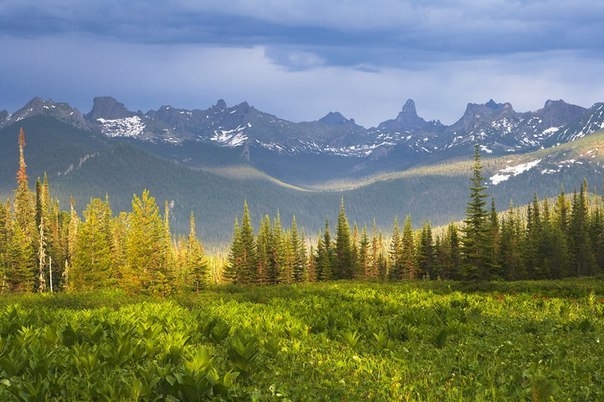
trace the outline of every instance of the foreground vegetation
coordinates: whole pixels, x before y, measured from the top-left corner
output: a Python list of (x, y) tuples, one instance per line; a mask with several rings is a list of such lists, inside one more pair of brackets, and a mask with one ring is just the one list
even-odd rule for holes
[(463, 400), (567, 400), (604, 400), (604, 282), (601, 278), (562, 281), (494, 283), (482, 283), (483, 290), (469, 291), (457, 282), (374, 283), (342, 282), (265, 287), (231, 286), (206, 289), (198, 294), (181, 294), (170, 299), (133, 298), (121, 292), (41, 295), (5, 295), (0, 298), (0, 399), (5, 400), (234, 400)]

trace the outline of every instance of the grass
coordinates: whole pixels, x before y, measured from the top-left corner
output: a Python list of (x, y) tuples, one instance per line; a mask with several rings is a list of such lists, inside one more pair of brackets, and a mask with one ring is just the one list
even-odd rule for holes
[(343, 282), (267, 287), (224, 286), (209, 288), (198, 295), (184, 293), (170, 300), (135, 297), (113, 291), (79, 294), (35, 295), (3, 295), (0, 299), (0, 397), (3, 401), (42, 398), (48, 400), (98, 399), (119, 400), (187, 399), (252, 400), (469, 400), (602, 400), (604, 396), (604, 338), (604, 282), (601, 277), (559, 281), (491, 283), (471, 288), (455, 282), (373, 283)]

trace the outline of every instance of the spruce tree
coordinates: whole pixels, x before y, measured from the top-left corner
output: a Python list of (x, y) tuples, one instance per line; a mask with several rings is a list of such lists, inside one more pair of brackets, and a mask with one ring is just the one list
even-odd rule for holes
[(407, 215), (404, 223), (401, 241), (402, 246), (401, 263), (404, 278), (411, 280), (419, 279), (419, 272), (416, 257), (416, 249), (411, 219), (410, 215)]
[(70, 274), (70, 290), (78, 291), (111, 287), (116, 281), (116, 273), (113, 262), (111, 226), (112, 211), (108, 201), (104, 201), (98, 198), (93, 198), (83, 213), (84, 220), (79, 226), (75, 243)]
[(334, 246), (331, 238), (329, 226), (329, 223), (326, 219), (324, 230), (318, 241), (315, 260), (317, 281), (325, 281), (333, 279), (333, 271), (335, 256)]
[(7, 254), (7, 277), (8, 288), (14, 292), (33, 292), (35, 283), (34, 271), (35, 267), (33, 256), (34, 252), (33, 247), (27, 236), (25, 230), (19, 225), (15, 223), (12, 227), (11, 238)]
[(583, 181), (579, 193), (574, 192), (569, 228), (570, 242), (570, 252), (573, 263), (572, 275), (579, 276), (593, 275), (596, 271), (596, 262), (589, 233), (588, 220), (587, 182)]
[(239, 274), (239, 268), (241, 264), (242, 249), (241, 236), (241, 232), (238, 217), (235, 217), (233, 228), (233, 235), (229, 251), (227, 262), (223, 274), (223, 279), (229, 283), (237, 283), (240, 281)]
[(272, 239), (271, 228), (271, 221), (269, 216), (265, 215), (260, 225), (256, 241), (257, 251), (257, 284), (266, 284), (271, 282), (269, 275), (271, 256)]
[(286, 263), (286, 257), (284, 252), (285, 244), (285, 237), (279, 212), (273, 220), (273, 223), (270, 229), (269, 256), (268, 277), (269, 283), (274, 284), (279, 283), (279, 277)]
[[(38, 231), (36, 227), (34, 204), (34, 196), (29, 188), (27, 172), (24, 153), (25, 145), (25, 134), (21, 127), (18, 138), (19, 148), (19, 168), (17, 172), (17, 187), (15, 191), (14, 204), (14, 214), (15, 224), (19, 229), (15, 228), (14, 232), (23, 244), (13, 244), (13, 251), (19, 255), (19, 259), (25, 260), (26, 257), (24, 253), (28, 252), (31, 254), (27, 257), (30, 261), (26, 263), (27, 267), (32, 270), (31, 276), (38, 272), (37, 261), (34, 245), (38, 237)], [(29, 278), (30, 274), (18, 276), (27, 281), (23, 286), (16, 284), (15, 280), (12, 280), (13, 287), (17, 287), (22, 291), (30, 288)]]
[(364, 280), (366, 280), (372, 277), (376, 277), (372, 273), (372, 262), (371, 257), (370, 242), (366, 226), (364, 226), (361, 232), (360, 240), (358, 250), (358, 258), (357, 265), (358, 273), (354, 276)]
[(489, 275), (491, 270), (492, 260), (489, 251), (489, 235), (488, 214), (486, 208), (486, 201), (487, 196), (482, 173), (482, 166), (480, 160), (479, 144), (475, 145), (473, 172), (470, 182), (470, 194), (466, 209), (466, 217), (464, 221), (461, 253), (463, 266), (462, 271), (462, 278), (467, 281), (479, 281), (489, 279)]
[(228, 278), (232, 283), (251, 284), (256, 283), (257, 277), (257, 263), (255, 237), (247, 202), (246, 200), (244, 203), (242, 220), (240, 226), (236, 220), (234, 229), (233, 240), (231, 246), (229, 257), (229, 265), (227, 273)]
[(436, 268), (436, 254), (433, 239), (431, 225), (426, 221), (423, 226), (418, 247), (418, 271), (420, 275), (425, 276), (431, 279), (436, 279), (438, 275)]
[(390, 279), (395, 280), (402, 280), (404, 276), (403, 255), (403, 245), (399, 227), (398, 217), (394, 217), (393, 229), (389, 249), (389, 259), (390, 261), (389, 268)]
[(498, 263), (501, 268), (501, 274), (503, 279), (510, 280), (519, 279), (520, 275), (518, 274), (522, 262), (518, 250), (519, 244), (520, 242), (518, 236), (521, 234), (515, 229), (516, 227), (512, 209), (510, 209), (506, 215), (507, 216), (502, 217), (500, 229), (500, 239), (498, 249)]
[(334, 279), (352, 279), (353, 275), (354, 267), (351, 236), (350, 226), (346, 214), (343, 197), (342, 198), (339, 211), (337, 225), (337, 235), (335, 244), (336, 259), (333, 274), (334, 272)]
[(197, 238), (195, 217), (193, 212), (191, 212), (189, 222), (189, 232), (186, 243), (185, 262), (186, 282), (186, 286), (198, 293), (202, 287), (207, 281), (207, 264), (205, 260), (203, 246), (200, 240)]
[(8, 283), (7, 285), (8, 277), (8, 251), (11, 239), (10, 228), (10, 222), (11, 218), (8, 204), (0, 203), (0, 292), (4, 292), (8, 290)]
[(165, 223), (161, 217), (154, 197), (150, 195), (148, 190), (144, 190), (140, 198), (134, 194), (132, 202), (132, 211), (129, 217), (129, 228), (126, 241), (127, 254), (126, 259), (126, 271), (122, 277), (126, 289), (165, 296), (171, 293), (171, 274), (169, 270), (166, 247), (168, 243), (166, 239)]
[(295, 283), (304, 282), (308, 280), (308, 274), (306, 268), (306, 250), (303, 238), (304, 236), (299, 232), (295, 215), (293, 216), (290, 231), (290, 241), (293, 257), (292, 278)]

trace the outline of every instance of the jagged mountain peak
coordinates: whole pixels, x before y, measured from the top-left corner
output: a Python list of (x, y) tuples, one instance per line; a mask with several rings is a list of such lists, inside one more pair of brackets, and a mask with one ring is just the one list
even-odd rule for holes
[(468, 130), (471, 131), (480, 129), (482, 125), (490, 123), (494, 121), (505, 117), (509, 118), (516, 115), (512, 105), (508, 102), (502, 104), (490, 99), (487, 103), (483, 104), (471, 103), (467, 104), (463, 117), (450, 127), (456, 132)]
[(109, 96), (100, 96), (93, 99), (93, 106), (90, 112), (85, 115), (85, 118), (89, 120), (95, 121), (100, 118), (110, 120), (120, 119), (133, 116), (135, 113), (129, 111), (124, 104)]
[(561, 106), (568, 105), (565, 101), (561, 99), (557, 100), (553, 100), (549, 99), (545, 102), (543, 110), (544, 109), (549, 109), (547, 108), (557, 107)]
[(388, 120), (382, 123), (378, 126), (378, 130), (382, 132), (398, 132), (421, 131), (432, 131), (441, 127), (440, 123), (434, 122), (427, 122), (417, 114), (415, 103), (412, 99), (408, 99), (405, 103), (401, 111), (394, 120)]
[(8, 124), (22, 120), (31, 117), (39, 115), (46, 115), (69, 123), (79, 128), (86, 128), (86, 123), (82, 114), (76, 109), (71, 107), (68, 103), (62, 102), (56, 102), (51, 99), (46, 100), (40, 97), (34, 97), (23, 107), (7, 118), (3, 124)]
[(319, 119), (319, 122), (329, 125), (343, 125), (349, 123), (353, 123), (354, 125), (354, 120), (352, 119), (347, 119), (339, 112), (328, 112), (330, 113), (326, 114), (323, 118)]
[(211, 109), (222, 110), (223, 110), (227, 108), (227, 104), (226, 103), (223, 99), (219, 99), (215, 105), (211, 107), (213, 108)]
[(249, 112), (249, 111), (254, 108), (250, 106), (247, 101), (245, 101), (235, 106), (234, 109), (244, 114)]
[(417, 115), (415, 102), (414, 101), (413, 99), (408, 99), (405, 103), (402, 109), (401, 113), (404, 113), (408, 114)]

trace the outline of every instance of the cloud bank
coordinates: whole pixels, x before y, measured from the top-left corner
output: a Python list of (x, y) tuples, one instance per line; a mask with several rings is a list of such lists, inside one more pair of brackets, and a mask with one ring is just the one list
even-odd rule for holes
[(586, 107), (604, 99), (604, 82), (599, 79), (604, 63), (604, 2), (596, 0), (564, 1), (444, 0), (422, 1), (379, 0), (368, 2), (337, 0), (326, 2), (311, 0), (258, 0), (213, 1), (175, 0), (156, 2), (148, 1), (88, 0), (85, 4), (72, 0), (5, 0), (0, 7), (0, 107), (13, 111), (35, 95), (70, 102), (85, 112), (90, 109), (94, 95), (113, 95), (132, 109), (147, 110), (165, 104), (186, 108), (206, 108), (222, 97), (230, 104), (246, 101), (260, 109), (294, 121), (315, 120), (328, 112), (337, 110), (367, 127), (396, 116), (407, 98), (415, 99), (420, 116), (450, 124), (462, 115), (467, 102), (510, 101), (518, 111), (539, 109), (547, 99), (560, 99)]

